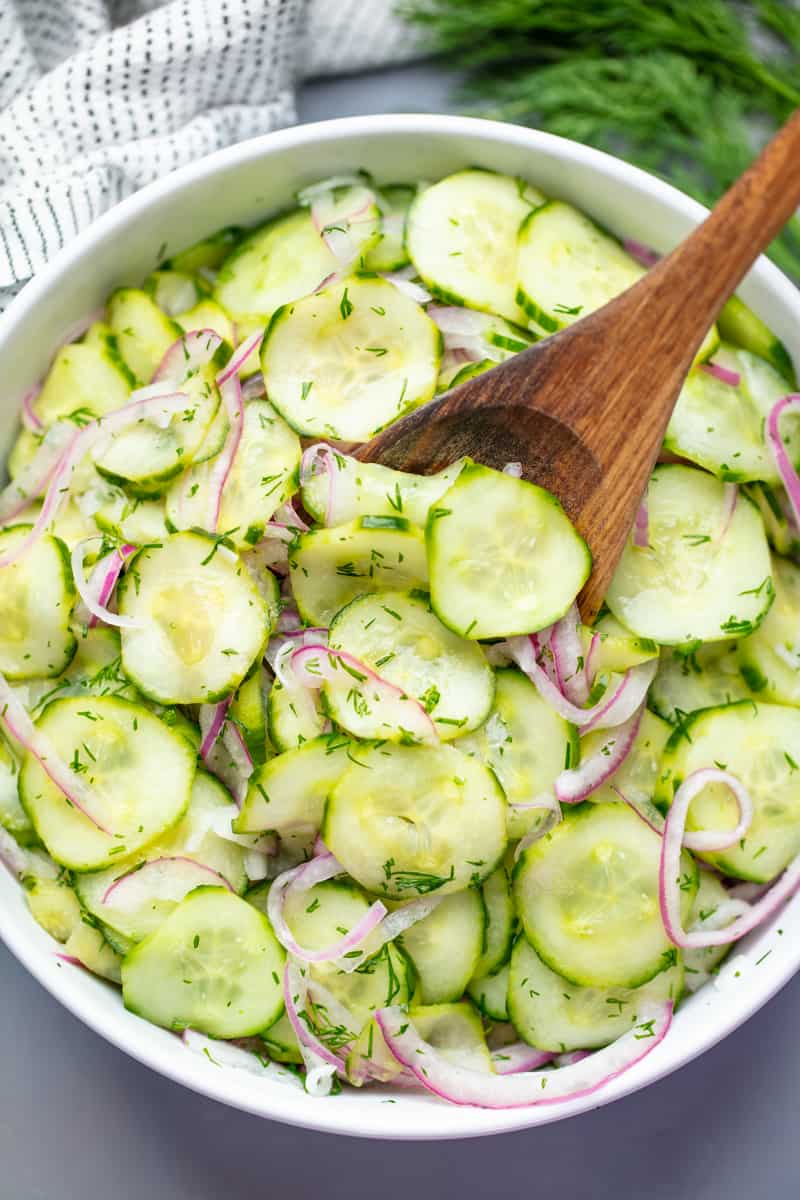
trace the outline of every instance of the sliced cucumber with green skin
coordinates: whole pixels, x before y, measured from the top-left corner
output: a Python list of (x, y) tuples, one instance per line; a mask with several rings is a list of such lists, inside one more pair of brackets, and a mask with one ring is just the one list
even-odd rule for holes
[[(278, 507), (296, 491), (301, 448), (299, 439), (266, 401), (252, 400), (245, 407), (241, 439), (224, 489), (216, 527), (226, 532), (237, 549), (245, 549), (261, 539), (266, 525)], [(184, 478), (178, 480), (167, 496), (167, 513), (170, 524), (176, 529), (206, 528), (210, 509), (210, 487), (216, 486), (213, 481), (213, 465), (192, 467)]]
[[(730, 903), (730, 895), (720, 879), (713, 872), (701, 871), (699, 877), (699, 885), (688, 923), (688, 928), (709, 929), (720, 928), (713, 920), (722, 906)], [(684, 950), (682, 954), (685, 973), (685, 985), (688, 992), (694, 992), (705, 983), (731, 950), (733, 943), (725, 945), (704, 947)]]
[[(775, 878), (800, 851), (800, 710), (747, 700), (720, 707), (702, 710), (690, 715), (674, 732), (665, 750), (655, 801), (666, 809), (682, 780), (701, 767), (718, 766), (737, 777), (750, 794), (754, 808), (753, 820), (744, 838), (724, 851), (699, 855), (729, 875), (763, 884)], [(737, 826), (738, 806), (730, 791), (722, 784), (712, 784), (705, 787), (690, 804), (686, 829), (726, 830)]]
[(272, 627), (273, 614), (238, 558), (216, 541), (191, 532), (172, 535), (161, 544), (143, 548), (135, 557), (116, 589), (119, 612), (141, 623), (141, 627), (123, 629), (121, 637), (123, 669), (144, 694), (163, 704), (213, 703), (237, 688), (259, 656)]
[(524, 180), (479, 169), (470, 169), (458, 172), (421, 191), (411, 206), (407, 220), (406, 244), (411, 259), (425, 284), (442, 299), (498, 314), (524, 326), (528, 319), (516, 301), (514, 283), (517, 272), (517, 235), (521, 224), (532, 210), (544, 203), (544, 196)]
[(380, 231), (378, 240), (367, 253), (364, 260), (365, 269), (370, 272), (394, 271), (403, 268), (409, 261), (405, 243), (405, 228), (408, 211), (417, 193), (417, 186), (408, 184), (389, 184), (381, 187), (379, 197), (381, 212)]
[(20, 803), (18, 791), (19, 763), (4, 737), (0, 736), (0, 824), (22, 845), (28, 845), (36, 841), (36, 834), (28, 816)]
[(341, 1050), (343, 1037), (348, 1044), (355, 1038), (377, 1009), (393, 1004), (409, 1004), (414, 996), (415, 972), (410, 959), (398, 945), (390, 942), (352, 972), (345, 972), (330, 964), (315, 964), (310, 967), (311, 976), (325, 987), (353, 1017), (352, 1028), (344, 1030), (331, 1018), (323, 1002), (315, 1002), (313, 1008), (316, 1028), (321, 1040), (334, 1050)]
[(416, 970), (422, 1003), (427, 1005), (451, 1002), (460, 999), (475, 971), (483, 950), (486, 927), (486, 915), (480, 889), (468, 888), (443, 899), (431, 913), (405, 931), (402, 937), (402, 945), (410, 957)]
[(541, 1049), (562, 1053), (582, 1049), (595, 1049), (608, 1045), (637, 1023), (643, 1005), (669, 1000), (676, 1004), (682, 992), (684, 972), (679, 953), (673, 948), (664, 952), (662, 968), (650, 981), (637, 988), (613, 987), (584, 987), (573, 983), (551, 970), (523, 936), (516, 940), (511, 959), (508, 996), (510, 1018), (520, 1036), (528, 1043)]
[(288, 1017), (285, 1012), (269, 1028), (261, 1032), (260, 1037), (270, 1058), (275, 1061), (300, 1065), (304, 1062), (298, 1041)]
[(237, 689), (230, 706), (228, 716), (237, 725), (243, 736), (248, 750), (255, 765), (260, 765), (265, 761), (269, 747), (267, 746), (265, 694), (266, 682), (264, 669), (259, 663)]
[(712, 642), (683, 648), (663, 648), (659, 668), (648, 695), (648, 703), (657, 714), (673, 724), (680, 724), (687, 714), (701, 708), (714, 707), (747, 698), (752, 694), (740, 672), (740, 648), (748, 639), (737, 641)]
[(124, 1007), (154, 1023), (173, 1030), (192, 1028), (216, 1037), (234, 1038), (258, 1033), (278, 1020), (283, 1007), (282, 978), (285, 955), (265, 917), (242, 899), (220, 888), (200, 887), (185, 898), (156, 931), (143, 941), (125, 959), (121, 968)]
[(426, 529), (432, 607), (444, 624), (461, 635), (475, 639), (511, 636), (540, 630), (563, 616), (587, 579), (591, 565), (590, 552), (553, 495), (535, 485), (468, 461), (452, 486), (429, 513)]
[(244, 239), (222, 265), (216, 281), (215, 298), (237, 323), (242, 335), (244, 324), (251, 331), (267, 323), (276, 309), (312, 292), (328, 276), (338, 271), (340, 265), (316, 229), (308, 209), (299, 209), (274, 219)]
[(469, 984), (467, 990), (469, 996), (483, 1015), (493, 1021), (509, 1021), (508, 1000), (510, 968), (507, 962), (494, 974), (481, 976), (477, 975)]
[(648, 488), (648, 547), (638, 547), (628, 540), (605, 599), (613, 614), (633, 632), (667, 645), (741, 637), (753, 632), (765, 617), (773, 598), (769, 552), (762, 521), (754, 505), (742, 494), (729, 521), (725, 485), (704, 472), (677, 464), (656, 467)]
[(510, 889), (510, 883), (505, 867), (501, 865), (483, 883), (481, 891), (486, 917), (486, 925), (483, 949), (474, 971), (475, 977), (483, 977), (495, 973), (507, 960), (510, 955), (514, 928), (516, 920)]
[(63, 760), (69, 763), (91, 789), (97, 802), (97, 816), (112, 833), (105, 833), (73, 806), (30, 754), (25, 757), (19, 779), (20, 799), (42, 842), (56, 861), (78, 872), (102, 869), (148, 845), (178, 821), (187, 807), (195, 771), (195, 756), (184, 740), (140, 705), (110, 697), (75, 697), (53, 701), (36, 724)]
[(164, 501), (160, 500), (129, 497), (120, 489), (108, 483), (104, 504), (92, 514), (98, 528), (113, 535), (122, 541), (137, 545), (147, 544), (163, 540), (168, 534)]
[(768, 485), (762, 482), (756, 482), (747, 486), (746, 493), (756, 505), (761, 515), (770, 545), (778, 554), (800, 560), (800, 538), (797, 534), (788, 497), (784, 489)]
[(244, 235), (244, 230), (237, 226), (229, 226), (221, 229), (172, 256), (163, 265), (164, 269), (188, 272), (194, 272), (204, 269), (215, 271), (230, 255)]
[(63, 347), (57, 352), (34, 406), (37, 415), (46, 427), (60, 419), (74, 415), (85, 422), (121, 407), (128, 401), (134, 380), (118, 356), (105, 347), (82, 344), (71, 344)]
[(364, 892), (351, 882), (338, 879), (332, 879), (315, 885), (309, 889), (296, 892), (288, 891), (284, 899), (283, 914), (293, 936), (300, 945), (310, 951), (318, 951), (336, 943), (363, 919), (370, 906), (370, 901)]
[(364, 276), (330, 286), (282, 308), (273, 315), (261, 348), (261, 364), (268, 397), (290, 426), (302, 434), (363, 442), (406, 412), (430, 400), (435, 392), (441, 354), (441, 336), (436, 326), (419, 305), (386, 280)]
[(46, 879), (38, 877), (27, 877), (23, 882), (26, 901), (31, 914), (39, 925), (57, 942), (66, 943), (82, 918), (81, 907), (75, 892), (65, 879)]
[(210, 286), (198, 276), (182, 271), (167, 268), (155, 271), (144, 282), (143, 289), (154, 301), (157, 306), (171, 318), (176, 318), (178, 314), (194, 306), (210, 291)]
[(118, 349), (123, 361), (138, 381), (144, 384), (149, 383), (168, 348), (181, 336), (181, 328), (164, 313), (144, 291), (131, 288), (122, 288), (112, 294), (107, 305), (108, 323), (117, 341)]
[[(38, 539), (24, 554), (0, 571), (0, 670), (8, 679), (53, 678), (66, 669), (75, 654), (77, 642), (70, 626), (70, 616), (76, 597), (67, 548), (58, 537), (45, 536)], [(32, 527), (28, 525), (18, 525), (0, 531), (0, 553), (6, 553), (25, 540)]]
[(366, 890), (401, 900), (432, 892), (449, 893), (480, 882), (495, 869), (506, 847), (505, 802), (499, 785), (490, 770), (446, 744), (435, 748), (389, 745), (359, 748), (356, 757), (329, 792), (322, 832), (325, 843), (345, 868)]
[[(301, 498), (304, 507), (317, 524), (335, 526), (366, 516), (399, 517), (423, 527), (429, 511), (456, 479), (463, 464), (462, 459), (430, 477), (394, 470), (375, 463), (362, 463), (348, 456), (333, 454), (334, 474), (332, 485), (327, 472), (314, 473), (302, 483)], [(333, 493), (331, 520), (326, 520), (331, 489)]]
[(744, 681), (760, 699), (785, 704), (800, 705), (800, 568), (788, 560), (772, 556), (772, 575), (775, 599), (764, 621), (754, 634), (738, 642), (738, 662)]
[[(386, 591), (376, 596), (359, 596), (338, 613), (331, 623), (328, 642), (331, 648), (349, 653), (423, 706), (435, 724), (440, 740), (451, 740), (482, 725), (491, 710), (494, 694), (494, 676), (480, 647), (452, 633), (434, 616), (426, 594)], [(367, 703), (349, 675), (324, 682), (323, 693), (325, 708), (336, 724), (359, 738), (400, 738), (382, 719), (380, 700)]]
[(525, 835), (542, 817), (542, 810), (527, 810), (513, 806), (528, 803), (552, 791), (555, 780), (563, 769), (578, 762), (579, 747), (576, 729), (559, 716), (540, 696), (532, 682), (517, 668), (497, 670), (494, 702), (490, 717), (481, 728), (459, 740), (458, 747), (462, 752), (473, 755), (490, 767), (499, 780), (508, 801), (507, 817), (509, 838), (516, 839)]
[[(651, 805), (663, 752), (673, 729), (668, 721), (645, 709), (633, 745), (624, 762), (589, 798), (594, 804), (627, 800), (639, 808)], [(609, 741), (609, 730), (589, 732), (581, 741), (581, 760), (600, 752), (601, 746)]]
[(273, 683), (267, 698), (268, 729), (271, 742), (279, 752), (296, 748), (320, 736), (324, 730), (326, 718), (321, 708), (319, 691), (302, 686), (287, 688), (277, 678)]
[(270, 759), (250, 777), (247, 795), (234, 825), (237, 833), (277, 832), (283, 835), (302, 833), (313, 837), (320, 829), (327, 795), (352, 760), (350, 754), (360, 761), (364, 758), (360, 747), (356, 750), (349, 738), (333, 733), (308, 741), (296, 749), (290, 749)]
[(232, 321), (227, 313), (221, 306), (211, 299), (205, 298), (187, 310), (179, 313), (174, 317), (176, 322), (184, 332), (191, 332), (206, 329), (211, 329), (220, 336), (227, 345), (232, 347), (236, 340), (236, 332)]
[(28, 706), (39, 715), (52, 700), (73, 696), (108, 696), (131, 700), (139, 700), (139, 694), (122, 671), (119, 633), (111, 628), (99, 626), (90, 629), (83, 629), (78, 637), (76, 652), (66, 671), (56, 678), (28, 682)]
[(496, 365), (492, 359), (482, 359), (478, 361), (462, 365), (454, 364), (442, 368), (437, 379), (437, 392), (445, 392), (481, 375)]
[(519, 232), (517, 302), (526, 314), (546, 330), (552, 332), (565, 327), (599, 308), (632, 285), (645, 274), (644, 269), (611, 237), (575, 208), (562, 201), (550, 201), (528, 215)]
[[(661, 920), (658, 895), (659, 865), (661, 838), (636, 814), (623, 804), (584, 804), (565, 812), (563, 821), (522, 853), (513, 872), (514, 901), (526, 936), (546, 965), (572, 982), (589, 987), (638, 987), (654, 977), (664, 966), (664, 955), (674, 951)], [(697, 868), (688, 853), (682, 859), (681, 905), (687, 918), (697, 887)]]
[(216, 778), (199, 769), (193, 781), (188, 809), (178, 824), (140, 854), (103, 871), (75, 875), (75, 889), (83, 907), (106, 925), (132, 942), (138, 942), (154, 931), (177, 905), (177, 900), (163, 898), (155, 893), (133, 908), (114, 903), (115, 891), (105, 898), (114, 883), (149, 863), (162, 859), (177, 858), (183, 863), (194, 862), (223, 876), (235, 892), (242, 893), (247, 884), (242, 847), (207, 828), (207, 816), (217, 810), (232, 807), (232, 798)]
[(393, 590), (427, 589), (428, 570), (424, 538), (420, 529), (401, 517), (365, 517), (347, 524), (327, 529), (316, 529), (300, 536), (289, 552), (290, 577), (296, 604), (303, 620), (310, 625), (328, 626), (335, 614), (358, 595)]
[[(491, 1074), (494, 1069), (480, 1018), (468, 1000), (455, 1004), (410, 1007), (408, 1016), (423, 1037), (444, 1058), (462, 1067)], [(403, 1070), (389, 1051), (379, 1027), (373, 1019), (364, 1027), (347, 1059), (347, 1076), (350, 1083), (357, 1087), (376, 1077), (383, 1082), (389, 1082)]]
[[(583, 638), (585, 646), (585, 662), (591, 652), (591, 671), (594, 676), (610, 673), (623, 673), (634, 666), (659, 656), (659, 646), (651, 639), (638, 637), (625, 628), (610, 612), (606, 612), (597, 620), (592, 628), (583, 630)], [(594, 634), (599, 635), (599, 640), (593, 641)]]
[[(724, 343), (715, 355), (715, 362), (738, 375), (741, 382), (735, 386), (721, 380), (703, 368), (694, 368), (688, 375), (678, 399), (665, 435), (665, 448), (674, 454), (700, 465), (721, 479), (736, 482), (761, 480), (776, 484), (781, 480), (772, 453), (765, 439), (765, 422), (775, 404), (786, 392), (786, 381), (770, 364), (745, 350), (738, 350)], [(788, 455), (793, 462), (800, 462), (800, 417), (788, 414), (780, 427)]]
[(732, 296), (725, 304), (718, 319), (719, 330), (722, 337), (728, 341), (765, 359), (781, 374), (791, 387), (795, 387), (797, 380), (791, 359), (784, 345), (758, 316), (737, 296)]
[(64, 946), (64, 954), (66, 958), (77, 958), (91, 973), (117, 984), (121, 982), (122, 957), (106, 937), (103, 930), (92, 924), (88, 924), (85, 920), (77, 922)]

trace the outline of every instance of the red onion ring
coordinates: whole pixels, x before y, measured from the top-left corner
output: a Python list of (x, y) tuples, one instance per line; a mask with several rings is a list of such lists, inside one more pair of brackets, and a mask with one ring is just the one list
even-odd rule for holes
[(501, 1076), (533, 1071), (552, 1061), (555, 1056), (554, 1052), (542, 1051), (523, 1042), (514, 1042), (491, 1052), (491, 1057), (495, 1073)]
[(555, 1103), (591, 1094), (610, 1082), (642, 1060), (663, 1040), (670, 1026), (672, 1014), (672, 1003), (659, 1005), (643, 1005), (639, 1022), (613, 1043), (576, 1063), (551, 1071), (531, 1071), (502, 1075), (493, 1075), (456, 1065), (446, 1059), (419, 1035), (408, 1015), (400, 1006), (379, 1009), (374, 1015), (390, 1051), (397, 1060), (412, 1072), (423, 1087), (454, 1104), (493, 1109), (509, 1109)]
[(772, 408), (767, 419), (767, 438), (776, 466), (789, 498), (796, 525), (800, 528), (800, 478), (789, 458), (779, 431), (780, 418), (787, 409), (800, 410), (800, 394), (792, 393), (780, 399)]
[(556, 682), (562, 693), (570, 702), (583, 706), (588, 700), (589, 692), (583, 667), (584, 663), (583, 644), (581, 637), (581, 621), (577, 606), (573, 604), (568, 612), (551, 629), (549, 644), (553, 659)]
[(622, 240), (622, 245), (629, 255), (638, 261), (642, 265), (648, 268), (655, 266), (661, 260), (661, 255), (655, 250), (643, 243), (634, 239), (627, 238)]
[(86, 623), (92, 629), (100, 621), (106, 625), (121, 628), (138, 629), (144, 627), (144, 622), (112, 612), (107, 606), (122, 570), (131, 554), (136, 551), (136, 547), (127, 543), (103, 557), (96, 565), (89, 580), (85, 578), (83, 562), (87, 545), (95, 541), (103, 541), (103, 535), (94, 535), (77, 543), (71, 552), (71, 565), (75, 586), (88, 617)]
[(212, 750), (223, 729), (232, 697), (229, 696), (215, 705), (201, 705), (199, 713), (199, 721), (203, 735), (200, 747), (200, 755), (206, 765), (210, 768), (210, 758)]
[[(328, 479), (328, 491), (325, 516), (326, 527), (332, 525), (336, 491), (335, 485), (336, 467), (336, 462), (333, 450), (325, 443), (318, 443), (306, 449), (303, 453), (300, 466), (300, 484), (301, 488), (307, 485), (312, 478), (319, 474), (327, 473)], [(315, 470), (318, 459), (322, 464), (321, 470)]]
[(377, 953), (385, 944), (394, 940), (417, 922), (426, 918), (442, 902), (443, 896), (431, 895), (420, 897), (385, 915), (370, 935), (366, 937), (359, 956), (343, 957), (336, 965), (338, 969), (348, 974), (357, 970), (361, 962)]
[(346, 1071), (345, 1060), (327, 1047), (314, 1032), (308, 1017), (304, 1018), (300, 1015), (306, 1013), (308, 998), (308, 981), (305, 973), (289, 959), (286, 963), (284, 974), (284, 998), (287, 1016), (300, 1046), (309, 1050), (322, 1063), (334, 1068), (336, 1072), (345, 1075)]
[(221, 336), (211, 329), (188, 331), (169, 346), (153, 376), (153, 382), (169, 380), (179, 385), (211, 361), (219, 348), (223, 343)]
[(38, 384), (26, 392), (21, 403), (21, 423), (27, 430), (36, 434), (41, 433), (44, 428), (44, 424), (38, 416), (33, 408), (33, 403), (41, 391), (41, 384)]
[(564, 770), (556, 779), (554, 787), (556, 797), (561, 804), (575, 804), (581, 802), (610, 778), (625, 761), (630, 753), (639, 730), (644, 709), (643, 704), (627, 721), (611, 730), (606, 740), (600, 748), (577, 767)]
[(721, 541), (727, 533), (734, 516), (738, 502), (738, 486), (734, 483), (726, 483), (724, 486), (723, 509), (723, 514), (720, 529), (717, 535), (717, 541)]
[(417, 303), (424, 304), (432, 299), (431, 293), (422, 285), (413, 281), (413, 277), (416, 273), (415, 268), (411, 267), (400, 271), (390, 272), (378, 272), (382, 278), (393, 285), (401, 292)]
[(646, 496), (642, 500), (637, 511), (634, 523), (633, 532), (632, 544), (638, 548), (647, 548), (649, 544), (649, 520), (647, 502)]
[(3, 490), (0, 494), (0, 522), (8, 523), (22, 511), (47, 488), (65, 450), (75, 436), (75, 427), (66, 421), (59, 421), (50, 427), (33, 458)]
[(738, 387), (741, 382), (741, 374), (735, 371), (718, 364), (711, 362), (707, 362), (700, 365), (700, 369), (720, 381), (732, 387)]
[[(100, 903), (105, 906), (112, 905), (125, 911), (131, 911), (149, 899), (181, 901), (191, 890), (201, 885), (220, 886), (232, 892), (231, 885), (225, 877), (210, 867), (186, 856), (162, 856), (135, 867), (112, 882), (103, 895)], [(190, 878), (180, 883), (180, 875), (185, 873), (188, 866)], [(176, 876), (180, 885), (175, 889)]]
[(209, 480), (209, 509), (206, 528), (217, 533), (224, 489), (229, 478), (242, 436), (244, 419), (244, 404), (239, 372), (255, 348), (259, 345), (264, 333), (261, 329), (246, 339), (236, 350), (226, 366), (216, 377), (222, 401), (227, 411), (230, 427), (223, 447), (214, 461)]

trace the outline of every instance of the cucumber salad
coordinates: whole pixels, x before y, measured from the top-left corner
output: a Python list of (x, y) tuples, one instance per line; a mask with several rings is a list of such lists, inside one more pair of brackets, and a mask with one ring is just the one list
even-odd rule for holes
[(468, 168), (434, 183), (378, 185), (362, 173), (327, 179), (300, 192), (295, 207), (254, 230), (227, 228), (164, 261), (140, 286), (119, 289), (62, 344), (41, 383), (26, 396), (0, 502), (0, 853), (66, 970), (85, 969), (119, 986), (127, 1010), (178, 1035), (214, 1069), (243, 1069), (325, 1097), (348, 1085), (423, 1088), (453, 1103), (500, 1108), (544, 1104), (590, 1093), (642, 1059), (666, 1036), (675, 1007), (715, 975), (731, 945), (777, 912), (800, 885), (800, 405), (786, 349), (737, 297), (727, 304), (690, 371), (601, 615), (587, 628), (575, 603), (591, 569), (590, 552), (554, 496), (522, 478), (519, 463), (498, 471), (464, 459), (427, 478), (357, 461), (352, 448), (412, 409), (590, 312), (639, 279), (656, 256), (637, 242), (619, 242), (578, 210), (520, 179)]

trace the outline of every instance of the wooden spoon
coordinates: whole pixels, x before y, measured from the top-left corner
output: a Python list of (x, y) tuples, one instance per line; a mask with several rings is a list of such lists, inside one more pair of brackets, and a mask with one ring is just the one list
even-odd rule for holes
[(437, 471), (464, 455), (497, 469), (519, 460), (524, 477), (554, 492), (591, 549), (594, 569), (579, 599), (583, 619), (589, 624), (598, 612), (660, 450), (667, 425), (687, 373), (708, 329), (749, 267), (800, 205), (800, 113), (798, 109), (699, 227), (635, 285), (603, 307), (405, 417), (354, 451), (359, 459), (424, 474)]

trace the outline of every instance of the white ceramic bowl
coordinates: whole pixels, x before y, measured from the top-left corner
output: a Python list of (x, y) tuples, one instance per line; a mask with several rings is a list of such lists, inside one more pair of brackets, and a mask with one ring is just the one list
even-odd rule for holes
[[(18, 400), (45, 370), (52, 352), (74, 322), (100, 305), (114, 286), (141, 281), (165, 251), (174, 252), (225, 224), (251, 224), (290, 204), (297, 187), (350, 168), (364, 167), (382, 181), (438, 177), (470, 164), (525, 176), (549, 193), (575, 203), (618, 234), (667, 250), (703, 217), (705, 209), (670, 186), (614, 158), (547, 134), (502, 124), (445, 116), (398, 115), (350, 118), (278, 132), (216, 153), (153, 184), (119, 205), (72, 242), (21, 294), (2, 321), (0, 344), (6, 401), (0, 414), (1, 445), (7, 450), (17, 424)], [(431, 1097), (368, 1089), (316, 1100), (293, 1088), (215, 1065), (190, 1053), (176, 1037), (124, 1011), (117, 990), (54, 957), (54, 944), (30, 917), (19, 885), (4, 871), (0, 873), (0, 936), (23, 964), (67, 1008), (118, 1047), (163, 1074), (209, 1096), (252, 1113), (319, 1130), (382, 1138), (455, 1138), (503, 1132), (556, 1120), (606, 1103), (651, 1083), (712, 1046), (760, 1008), (800, 968), (800, 895), (770, 924), (736, 948), (736, 963), (680, 1008), (667, 1039), (637, 1066), (597, 1093), (574, 1101), (504, 1112), (453, 1107)], [(740, 290), (743, 297), (786, 343), (800, 364), (800, 295), (775, 267), (761, 259)]]

